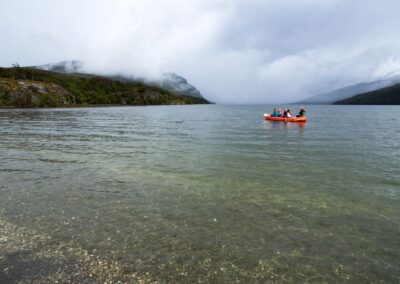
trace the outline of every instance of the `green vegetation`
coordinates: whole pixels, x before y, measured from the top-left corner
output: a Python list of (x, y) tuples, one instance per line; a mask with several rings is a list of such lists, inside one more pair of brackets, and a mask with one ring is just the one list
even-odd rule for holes
[(173, 104), (203, 104), (208, 102), (201, 98), (196, 98), (188, 96), (178, 96), (162, 88), (154, 86), (150, 86), (140, 82), (124, 82), (99, 76), (80, 74), (64, 74), (30, 68), (12, 67), (14, 68), (0, 68), (0, 107), (49, 107), (72, 106), (99, 105), (150, 105)]
[(334, 102), (334, 104), (347, 105), (345, 104), (356, 105), (400, 105), (400, 83), (392, 86), (373, 91), (361, 94), (342, 100)]

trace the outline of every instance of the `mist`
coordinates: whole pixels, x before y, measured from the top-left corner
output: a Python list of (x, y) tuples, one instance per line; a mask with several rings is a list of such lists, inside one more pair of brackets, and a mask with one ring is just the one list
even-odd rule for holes
[(0, 0), (0, 66), (10, 66), (16, 62), (23, 66), (38, 65), (67, 60), (77, 59), (84, 61), (84, 71), (102, 74), (121, 74), (155, 80), (165, 73), (173, 72), (182, 76), (199, 89), (205, 98), (218, 103), (250, 104), (263, 103), (291, 102), (355, 83), (373, 80), (385, 76), (400, 74), (400, 20), (398, 16), (400, 2), (393, 0), (371, 1), (351, 0), (291, 0), (275, 1), (239, 0), (235, 1), (223, 0), (164, 1), (142, 0), (131, 1), (125, 0), (112, 1), (98, 0), (76, 1), (32, 0)]

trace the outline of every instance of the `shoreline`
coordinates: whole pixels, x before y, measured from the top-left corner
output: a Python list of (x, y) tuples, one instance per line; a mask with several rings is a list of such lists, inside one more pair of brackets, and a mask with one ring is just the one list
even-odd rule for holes
[(110, 104), (101, 105), (97, 104), (91, 105), (70, 105), (66, 106), (44, 107), (8, 107), (0, 106), (0, 110), (29, 110), (50, 109), (58, 109), (89, 108), (94, 108), (115, 107), (128, 107), (159, 106), (185, 106), (206, 105), (212, 105), (216, 103), (196, 103), (194, 104), (143, 104), (141, 105), (137, 104), (133, 105), (121, 104), (114, 104), (108, 105)]
[(105, 260), (71, 243), (65, 243), (54, 239), (50, 236), (46, 234), (41, 234), (31, 229), (17, 226), (9, 222), (4, 218), (0, 216), (0, 283), (134, 283), (156, 283), (147, 277), (140, 277), (135, 273), (124, 271), (124, 267), (116, 261)]

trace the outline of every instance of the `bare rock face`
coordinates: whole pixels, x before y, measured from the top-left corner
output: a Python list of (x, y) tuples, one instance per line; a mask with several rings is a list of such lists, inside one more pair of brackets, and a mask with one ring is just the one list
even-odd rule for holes
[(75, 104), (75, 96), (60, 86), (55, 84), (33, 81), (4, 78), (0, 78), (0, 105), (8, 107), (44, 107), (67, 106)]

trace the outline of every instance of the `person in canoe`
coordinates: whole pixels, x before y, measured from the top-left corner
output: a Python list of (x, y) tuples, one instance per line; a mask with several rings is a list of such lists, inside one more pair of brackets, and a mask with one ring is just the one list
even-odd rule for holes
[(304, 117), (306, 113), (305, 108), (303, 107), (301, 107), (299, 113), (296, 117)]
[(284, 116), (288, 118), (292, 117), (291, 112), (290, 108), (289, 110), (288, 108), (286, 111), (286, 116)]
[(271, 116), (274, 117), (279, 117), (279, 113), (275, 107), (274, 109)]

